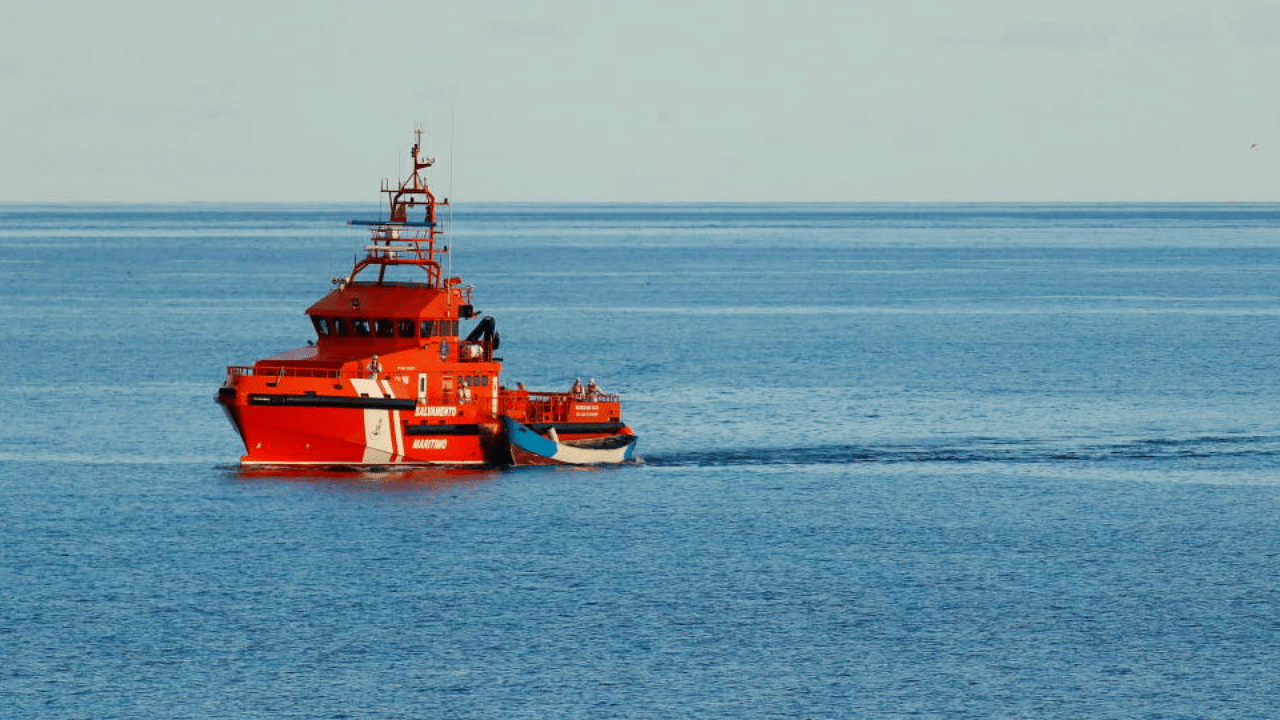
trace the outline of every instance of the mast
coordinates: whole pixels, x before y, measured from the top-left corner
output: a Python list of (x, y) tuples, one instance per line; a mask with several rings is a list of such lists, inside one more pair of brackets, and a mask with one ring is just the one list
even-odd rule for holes
[[(444, 232), (438, 227), (436, 205), (449, 205), (448, 199), (437, 199), (422, 176), (422, 171), (434, 165), (436, 159), (423, 156), (421, 150), (422, 128), (415, 128), (416, 141), (411, 150), (412, 170), (409, 176), (396, 187), (392, 187), (384, 180), (381, 192), (387, 195), (390, 209), (388, 220), (370, 221), (351, 220), (350, 224), (371, 226), (371, 243), (365, 247), (367, 255), (357, 262), (346, 282), (353, 282), (357, 274), (371, 266), (378, 266), (378, 283), (383, 283), (388, 265), (415, 265), (422, 268), (427, 275), (426, 286), (434, 288), (444, 288), (441, 265), (438, 257), (448, 253), (448, 247), (439, 242)], [(416, 221), (410, 218), (420, 206), (423, 211), (422, 220)]]

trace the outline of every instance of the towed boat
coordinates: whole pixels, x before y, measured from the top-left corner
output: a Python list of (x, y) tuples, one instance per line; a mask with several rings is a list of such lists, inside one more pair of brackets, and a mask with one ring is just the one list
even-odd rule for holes
[(449, 202), (436, 197), (422, 175), (435, 161), (421, 155), (421, 130), (411, 151), (412, 174), (396, 186), (382, 186), (389, 203), (388, 219), (350, 223), (370, 226), (371, 240), (349, 274), (333, 280), (335, 288), (305, 311), (315, 331), (314, 343), (259, 360), (250, 366), (230, 366), (216, 397), (245, 445), (241, 466), (328, 466), (361, 468), (395, 466), (489, 466), (554, 463), (591, 464), (631, 461), (637, 436), (623, 421), (619, 396), (601, 392), (592, 381), (589, 393), (577, 383), (569, 392), (538, 392), (504, 386), (496, 320), (475, 310), (472, 286), (464, 286), (459, 277), (444, 277), (443, 262), (448, 254), (436, 210)]
[(632, 434), (617, 434), (562, 441), (554, 424), (541, 424), (541, 432), (504, 415), (502, 419), (514, 465), (582, 465), (615, 464), (633, 460), (637, 437)]

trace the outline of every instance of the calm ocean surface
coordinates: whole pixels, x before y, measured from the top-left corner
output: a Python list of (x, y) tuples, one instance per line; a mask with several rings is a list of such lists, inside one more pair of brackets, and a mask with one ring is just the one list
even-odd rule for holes
[(344, 220), (377, 214), (376, 206), (80, 206), (0, 206), (0, 402), (0, 718), (109, 718), (1278, 718), (1280, 705), (1280, 205), (830, 205), (458, 206), (452, 219), (453, 272), (476, 287), (477, 308), (499, 320), (508, 385), (566, 390), (577, 375), (624, 394), (644, 464), (604, 470), (423, 471), (394, 474), (240, 474), (238, 439), (212, 398), (225, 368), (303, 344), (313, 335), (301, 312), (347, 270), (365, 235)]

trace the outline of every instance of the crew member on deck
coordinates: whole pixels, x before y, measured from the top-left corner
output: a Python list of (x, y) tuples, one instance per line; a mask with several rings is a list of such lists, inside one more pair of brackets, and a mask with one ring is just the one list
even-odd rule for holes
[(600, 395), (601, 391), (594, 378), (590, 378), (586, 389), (587, 397), (593, 399)]
[(584, 396), (584, 389), (580, 378), (576, 378), (570, 391), (575, 399), (582, 399)]

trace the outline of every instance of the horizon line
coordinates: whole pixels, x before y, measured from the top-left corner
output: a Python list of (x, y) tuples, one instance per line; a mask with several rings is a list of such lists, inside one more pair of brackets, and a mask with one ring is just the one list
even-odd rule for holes
[[(1181, 200), (1160, 199), (1080, 200), (1010, 200), (987, 199), (957, 200), (707, 200), (567, 200), (451, 200), (447, 206), (474, 205), (562, 206), (656, 206), (739, 205), (840, 205), (844, 206), (871, 205), (1157, 205), (1239, 205), (1280, 204), (1280, 198), (1272, 199), (1203, 199)], [(247, 206), (310, 206), (321, 205), (350, 206), (376, 204), (368, 200), (85, 200), (0, 200), (0, 206), (216, 206), (234, 205)]]

